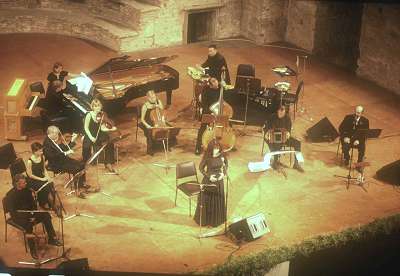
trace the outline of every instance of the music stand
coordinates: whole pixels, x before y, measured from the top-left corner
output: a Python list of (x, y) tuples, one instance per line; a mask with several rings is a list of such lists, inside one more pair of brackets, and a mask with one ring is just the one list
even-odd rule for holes
[[(350, 154), (350, 158), (349, 163), (348, 174), (347, 176), (335, 175), (334, 174), (335, 177), (344, 178), (347, 180), (346, 185), (346, 189), (349, 189), (351, 180), (356, 180), (358, 185), (359, 185), (366, 191), (363, 185), (364, 181), (363, 172), (363, 168), (370, 165), (366, 162), (361, 162), (353, 164), (353, 158), (354, 148), (353, 144), (355, 140), (365, 140), (365, 143), (368, 138), (377, 138), (380, 134), (382, 130), (380, 129), (356, 129), (350, 139), (350, 149), (351, 147)], [(354, 168), (361, 168), (361, 177), (354, 177), (350, 174)]]
[(177, 167), (168, 163), (169, 140), (169, 139), (172, 128), (166, 127), (168, 128), (160, 128), (152, 129), (153, 130), (151, 131), (156, 130), (158, 131), (154, 133), (154, 140), (160, 141), (161, 140), (163, 144), (164, 153), (165, 157), (165, 163), (153, 163), (154, 166), (156, 166), (164, 168), (166, 172), (166, 174), (168, 173), (169, 169)]
[[(56, 198), (57, 198), (60, 204), (61, 209), (61, 213), (63, 210), (66, 215), (66, 211), (64, 207), (60, 197), (57, 191), (53, 185), (53, 187), (55, 196), (53, 200), (53, 206), (55, 209), (55, 204)], [(52, 181), (48, 181), (40, 187), (35, 193), (37, 193), (37, 194), (43, 189), (47, 186), (53, 183)], [(58, 217), (58, 214), (57, 215)]]
[(75, 211), (73, 215), (69, 216), (64, 219), (65, 221), (81, 216), (89, 218), (95, 218), (95, 216), (89, 215), (84, 213), (80, 213), (77, 206), (79, 195), (79, 186), (78, 181), (79, 183), (79, 178), (85, 173), (85, 169), (83, 169), (72, 177), (72, 178), (67, 184), (75, 180), (76, 178), (76, 185), (75, 183), (76, 188), (75, 192), (76, 196)]
[[(93, 163), (93, 161), (97, 159), (101, 152), (104, 150), (108, 143), (107, 143), (103, 145), (102, 145), (98, 151), (93, 154), (87, 162), (86, 161), (85, 167)], [(96, 191), (99, 192), (108, 197), (112, 197), (110, 194), (106, 193), (101, 190), (101, 187), (98, 174), (98, 162), (96, 162), (96, 169), (97, 187)]]

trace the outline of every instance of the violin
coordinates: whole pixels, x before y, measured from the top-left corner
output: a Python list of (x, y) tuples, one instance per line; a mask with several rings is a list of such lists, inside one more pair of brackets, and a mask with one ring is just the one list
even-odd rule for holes
[(110, 119), (104, 111), (101, 111), (97, 113), (96, 117), (96, 121), (101, 123), (101, 125), (100, 126), (102, 131), (111, 131), (116, 130), (116, 126), (113, 120)]

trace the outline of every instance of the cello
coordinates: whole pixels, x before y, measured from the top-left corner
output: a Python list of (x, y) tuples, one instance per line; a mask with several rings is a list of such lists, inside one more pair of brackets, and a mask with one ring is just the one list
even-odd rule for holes
[[(225, 152), (229, 151), (235, 146), (236, 137), (232, 129), (229, 124), (229, 120), (233, 115), (233, 111), (232, 107), (228, 104), (224, 102), (223, 97), (224, 88), (225, 84), (225, 70), (223, 67), (221, 75), (220, 92), (219, 101), (210, 106), (210, 110), (212, 114), (213, 118), (210, 125), (204, 132), (202, 138), (202, 145), (205, 149), (213, 139), (217, 139)], [(203, 119), (207, 120), (207, 118), (201, 118)]]

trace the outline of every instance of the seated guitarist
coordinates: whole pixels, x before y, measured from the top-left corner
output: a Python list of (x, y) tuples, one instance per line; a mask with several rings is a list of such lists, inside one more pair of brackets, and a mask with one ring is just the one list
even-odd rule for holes
[[(287, 145), (294, 148), (295, 151), (301, 151), (301, 142), (291, 136), (290, 132), (292, 127), (292, 123), (290, 117), (286, 113), (286, 108), (283, 106), (279, 106), (277, 113), (272, 114), (269, 120), (265, 121), (264, 130), (265, 131), (276, 129), (286, 129), (286, 140), (285, 145)], [(268, 142), (269, 147), (271, 152), (278, 151), (280, 150), (283, 144), (277, 143)], [(298, 161), (295, 156), (295, 160), (293, 168), (300, 172), (304, 172), (303, 168), (299, 165)], [(278, 155), (274, 155), (274, 159), (272, 165), (273, 169), (278, 169), (279, 167), (278, 159)], [(267, 137), (268, 141), (271, 141), (271, 137)]]
[(147, 93), (147, 99), (145, 103), (143, 105), (141, 111), (141, 122), (138, 126), (143, 130), (146, 137), (147, 147), (147, 154), (152, 155), (154, 154), (154, 143), (151, 130), (154, 126), (154, 124), (152, 120), (150, 114), (153, 109), (158, 108), (163, 111), (164, 107), (161, 101), (162, 100), (157, 99), (155, 92), (153, 90), (149, 90)]

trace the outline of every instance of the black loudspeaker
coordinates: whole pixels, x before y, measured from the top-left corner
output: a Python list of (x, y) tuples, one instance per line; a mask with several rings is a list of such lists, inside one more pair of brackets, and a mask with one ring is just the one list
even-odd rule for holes
[(307, 135), (307, 139), (311, 142), (330, 142), (335, 140), (339, 135), (338, 131), (336, 129), (332, 124), (327, 117), (325, 117), (322, 119), (317, 123), (306, 131)]
[(400, 160), (393, 162), (384, 166), (376, 172), (376, 177), (377, 179), (392, 185), (400, 185)]
[(57, 269), (61, 269), (65, 271), (88, 271), (89, 269), (88, 259), (86, 258), (80, 258), (82, 259), (71, 260), (65, 261), (61, 263), (57, 266)]
[(40, 82), (37, 82), (30, 84), (30, 88), (31, 92), (39, 92), (41, 94), (45, 94), (45, 90), (42, 82), (38, 81)]
[(251, 241), (256, 239), (269, 232), (270, 232), (266, 222), (265, 216), (261, 213), (255, 215), (238, 221), (230, 225), (229, 228), (230, 233), (234, 236), (236, 240), (241, 241), (239, 240)]
[(17, 158), (15, 150), (12, 143), (8, 143), (0, 147), (0, 169), (7, 169), (13, 163), (14, 163)]

